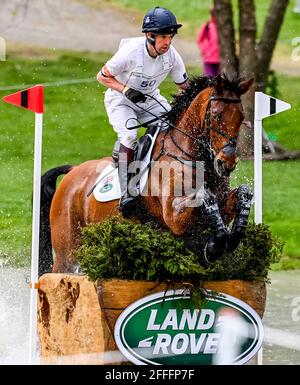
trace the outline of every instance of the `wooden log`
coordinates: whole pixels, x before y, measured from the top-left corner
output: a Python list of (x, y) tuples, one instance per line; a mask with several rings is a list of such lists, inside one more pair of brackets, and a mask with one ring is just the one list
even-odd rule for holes
[[(135, 301), (151, 294), (168, 289), (182, 288), (182, 284), (169, 287), (164, 283), (142, 281), (114, 280), (98, 280), (95, 284), (82, 275), (52, 274), (44, 274), (39, 281), (38, 328), (41, 350), (41, 362), (48, 364), (92, 364), (119, 363), (123, 362), (123, 357), (117, 350), (113, 336), (113, 331), (116, 320), (123, 310)], [(262, 318), (264, 312), (266, 297), (266, 288), (264, 283), (250, 282), (235, 280), (228, 281), (216, 281), (204, 282), (203, 286), (214, 291), (219, 291), (233, 296), (242, 300), (254, 308)], [(103, 353), (106, 352), (113, 352), (109, 355)]]
[(99, 364), (104, 363), (103, 351), (115, 350), (115, 346), (114, 342), (111, 338), (108, 340), (105, 335), (110, 333), (106, 322), (104, 313), (100, 311), (97, 293), (94, 283), (88, 280), (86, 276), (61, 274), (45, 274), (39, 279), (38, 302), (38, 330), (40, 341), (41, 362), (45, 364)]

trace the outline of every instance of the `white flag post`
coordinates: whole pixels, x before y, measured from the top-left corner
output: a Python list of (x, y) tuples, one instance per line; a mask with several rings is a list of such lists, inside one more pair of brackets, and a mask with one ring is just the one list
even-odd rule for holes
[(256, 224), (262, 223), (262, 119), (284, 111), (290, 109), (291, 105), (278, 99), (272, 97), (261, 92), (255, 92), (255, 106), (254, 129), (254, 184), (255, 196), (254, 219)]
[(43, 85), (38, 85), (22, 91), (3, 97), (3, 100), (8, 103), (27, 109), (35, 113), (35, 131), (34, 154), (34, 167), (33, 190), (33, 201), (32, 224), (32, 241), (31, 278), (30, 313), (29, 347), (29, 364), (33, 364), (36, 363), (37, 343), (37, 292), (38, 286), (39, 254), (39, 241), (40, 219), (40, 200), (41, 178), (42, 143), (42, 132), (44, 105), (44, 100)]
[[(286, 110), (291, 108), (291, 105), (287, 103), (272, 97), (261, 92), (255, 92), (255, 106), (254, 129), (254, 184), (255, 198), (254, 219), (256, 224), (262, 223), (262, 119)], [(259, 366), (263, 364), (263, 350), (262, 348), (257, 353), (256, 362)]]
[(42, 148), (42, 137), (43, 113), (35, 113), (35, 133), (34, 156), (34, 167), (33, 190), (33, 202), (32, 225), (32, 250), (31, 273), (31, 285), (30, 314), (29, 346), (29, 364), (33, 364), (36, 362), (37, 342), (37, 299), (39, 260), (39, 242), (40, 220), (40, 201), (41, 179), (41, 170)]

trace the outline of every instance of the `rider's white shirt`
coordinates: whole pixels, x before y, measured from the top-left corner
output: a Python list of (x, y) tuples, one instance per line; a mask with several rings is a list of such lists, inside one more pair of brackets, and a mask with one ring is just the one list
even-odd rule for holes
[[(118, 51), (115, 54), (106, 64), (106, 66), (111, 74), (121, 83), (144, 93), (154, 95), (162, 81), (170, 74), (175, 83), (180, 84), (187, 80), (186, 70), (182, 58), (171, 44), (169, 49), (165, 54), (152, 58), (149, 54), (146, 47), (146, 37), (139, 37), (121, 40)], [(110, 90), (113, 94), (118, 92)]]

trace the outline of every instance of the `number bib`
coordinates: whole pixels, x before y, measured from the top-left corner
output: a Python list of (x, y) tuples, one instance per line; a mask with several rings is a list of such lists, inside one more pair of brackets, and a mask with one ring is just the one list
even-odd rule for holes
[(130, 87), (140, 91), (144, 93), (152, 93), (158, 88), (161, 83), (167, 76), (170, 71), (169, 66), (167, 70), (163, 70), (159, 73), (155, 75), (150, 76), (146, 74), (142, 71), (144, 67), (140, 67), (141, 72), (139, 72), (137, 68), (137, 70), (131, 72), (128, 80), (126, 85)]
[[(129, 87), (140, 91), (144, 93), (154, 93), (159, 86), (161, 82), (165, 79), (173, 67), (170, 62), (169, 53), (162, 55), (160, 59), (157, 63), (151, 63), (148, 65), (147, 60), (148, 60), (145, 56), (144, 49), (137, 51), (135, 60), (136, 64), (134, 68), (127, 75), (127, 79), (118, 79)], [(121, 75), (120, 78), (124, 76)]]

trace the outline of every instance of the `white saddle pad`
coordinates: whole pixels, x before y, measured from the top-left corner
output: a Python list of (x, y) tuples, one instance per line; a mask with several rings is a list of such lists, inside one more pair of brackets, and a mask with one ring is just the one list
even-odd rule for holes
[[(99, 176), (95, 182), (96, 186), (93, 192), (95, 199), (100, 202), (106, 202), (118, 199), (121, 197), (121, 193), (118, 172), (118, 168), (114, 166), (114, 164), (110, 162), (104, 169)], [(141, 176), (139, 184), (139, 192), (141, 193), (144, 189), (147, 183), (149, 170), (147, 166), (151, 161), (152, 152), (155, 142), (157, 135), (161, 131), (157, 129), (153, 137), (150, 135), (152, 142), (148, 152), (144, 159), (141, 162), (140, 167), (141, 171), (140, 172)]]
[(118, 168), (114, 167), (113, 163), (109, 163), (104, 169), (99, 176), (96, 181), (96, 186), (93, 192), (94, 196), (97, 201), (104, 202), (120, 199), (121, 194), (118, 173)]

